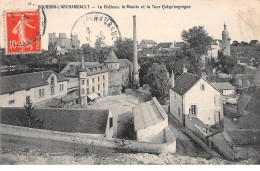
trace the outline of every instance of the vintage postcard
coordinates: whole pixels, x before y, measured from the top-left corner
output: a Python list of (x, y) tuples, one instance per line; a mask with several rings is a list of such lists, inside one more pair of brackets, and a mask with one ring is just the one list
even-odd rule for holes
[(95, 0), (73, 0), (0, 0), (0, 137), (0, 165), (129, 165), (260, 165), (260, 15), (260, 0), (154, 0)]

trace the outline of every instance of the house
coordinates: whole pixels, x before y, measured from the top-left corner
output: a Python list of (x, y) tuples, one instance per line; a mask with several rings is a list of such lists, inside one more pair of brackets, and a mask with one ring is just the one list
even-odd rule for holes
[(202, 123), (211, 126), (220, 123), (223, 117), (223, 112), (222, 93), (204, 78), (187, 72), (185, 67), (183, 73), (174, 81), (174, 75), (172, 72), (172, 80), (170, 92), (170, 111), (173, 116), (181, 123), (185, 126), (186, 124), (186, 120), (190, 120), (194, 117), (198, 118)]
[(0, 77), (1, 86), (0, 87), (0, 107), (23, 107), (25, 103), (29, 100), (35, 104), (40, 103), (53, 98), (65, 96), (67, 93), (67, 85), (68, 79), (61, 75), (51, 71), (43, 71), (41, 72), (37, 72), (6, 76)]
[(237, 74), (235, 77), (235, 81), (236, 85), (243, 89), (245, 88), (249, 88), (249, 87), (254, 85), (254, 79), (253, 75), (249, 74)]
[(174, 41), (174, 47), (175, 49), (179, 49), (183, 46), (183, 42), (178, 42)]
[(222, 93), (224, 94), (222, 95), (234, 95), (235, 93), (235, 87), (228, 82), (220, 82), (218, 83), (211, 83), (211, 85), (212, 85)]
[(207, 58), (210, 60), (211, 59), (217, 60), (218, 58), (219, 44), (219, 40), (215, 39), (212, 39), (211, 43), (210, 41), (210, 47), (207, 54)]
[(141, 50), (145, 48), (150, 48), (156, 46), (157, 44), (155, 41), (151, 40), (144, 40), (144, 39), (139, 43), (138, 48), (138, 49), (142, 49)]
[(245, 108), (245, 111), (251, 113), (252, 113), (258, 116), (259, 118), (260, 116), (260, 88), (258, 88), (254, 93), (251, 98), (250, 100), (247, 104)]
[(153, 97), (151, 101), (146, 102), (133, 107), (134, 122), (134, 126), (136, 133), (137, 141), (149, 142), (158, 143), (163, 143), (165, 140), (164, 134), (164, 130), (168, 125), (168, 116), (159, 103), (155, 97)]
[(252, 46), (259, 46), (260, 44), (258, 40), (251, 40), (249, 44)]
[[(33, 109), (32, 111), (35, 115), (37, 119), (42, 120), (44, 124), (42, 129), (55, 131), (75, 133), (80, 133), (83, 135), (89, 135), (97, 137), (101, 137), (112, 138), (114, 135), (114, 130), (117, 125), (117, 121), (115, 120), (111, 111), (107, 110), (93, 110), (87, 109), (89, 110), (83, 109), (63, 109), (54, 108), (50, 109)], [(21, 126), (20, 115), (26, 112), (26, 109), (22, 108), (0, 108), (0, 123), (3, 124)]]
[(238, 57), (237, 60), (237, 64), (244, 66), (249, 66), (253, 65), (252, 61), (250, 61), (250, 59), (246, 57)]
[(161, 51), (169, 51), (175, 48), (175, 47), (174, 43), (170, 42), (166, 43), (159, 43), (157, 46), (158, 50)]
[[(106, 96), (108, 93), (108, 69), (102, 64), (97, 63), (99, 62), (84, 62), (85, 64), (87, 76), (86, 85), (86, 93), (92, 97), (91, 94), (96, 94), (101, 97)], [(79, 83), (79, 79), (78, 79), (81, 62), (69, 62), (65, 67), (60, 73), (62, 75), (68, 78), (69, 78), (68, 87), (68, 91), (70, 92), (79, 90), (78, 89)], [(90, 98), (93, 100), (95, 99)]]

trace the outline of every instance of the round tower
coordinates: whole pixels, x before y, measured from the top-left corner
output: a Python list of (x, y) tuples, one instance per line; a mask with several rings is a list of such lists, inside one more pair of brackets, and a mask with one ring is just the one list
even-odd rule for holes
[(109, 70), (119, 70), (119, 61), (115, 54), (113, 50), (111, 50), (106, 60), (105, 59), (105, 64)]
[(229, 56), (230, 56), (230, 40), (231, 40), (229, 36), (229, 33), (227, 29), (227, 25), (225, 23), (224, 26), (224, 30), (222, 32), (222, 36), (221, 47), (221, 51), (222, 51), (224, 55)]
[(87, 74), (86, 70), (87, 71), (85, 67), (84, 56), (82, 53), (81, 69), (80, 67), (79, 72), (79, 98), (81, 106), (81, 107), (85, 107), (87, 104), (87, 90), (86, 92), (87, 88)]

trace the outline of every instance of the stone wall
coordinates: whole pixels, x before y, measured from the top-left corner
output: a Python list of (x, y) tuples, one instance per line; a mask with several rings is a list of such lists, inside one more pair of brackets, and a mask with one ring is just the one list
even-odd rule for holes
[(134, 151), (138, 152), (161, 153), (167, 153), (174, 154), (176, 151), (176, 140), (174, 136), (171, 132), (167, 127), (165, 131), (167, 142), (162, 144), (151, 143), (134, 141), (134, 140), (111, 139), (101, 138), (103, 137), (97, 138), (93, 138), (93, 136), (87, 134), (77, 133), (71, 133), (54, 131), (38, 129), (35, 129), (23, 127), (0, 124), (0, 134), (5, 134), (9, 135), (26, 137), (30, 138), (47, 139), (56, 141), (60, 141), (74, 143), (78, 143), (87, 145), (91, 145), (110, 148), (114, 148), (118, 149)]

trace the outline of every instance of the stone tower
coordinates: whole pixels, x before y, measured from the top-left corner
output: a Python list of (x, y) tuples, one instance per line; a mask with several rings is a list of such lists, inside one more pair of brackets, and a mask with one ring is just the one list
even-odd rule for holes
[(106, 60), (105, 59), (105, 64), (109, 70), (119, 70), (119, 61), (113, 50), (111, 50)]
[(138, 65), (137, 50), (137, 43), (136, 28), (136, 17), (134, 14), (133, 19), (133, 42), (134, 46), (133, 50), (134, 48), (133, 55), (133, 82), (136, 87), (139, 87), (139, 76)]
[(229, 36), (229, 32), (228, 32), (226, 24), (224, 24), (224, 30), (222, 32), (222, 39), (220, 45), (220, 49), (223, 53), (223, 55), (230, 56), (230, 40), (231, 40)]
[(81, 106), (81, 107), (85, 107), (87, 104), (87, 93), (86, 89), (87, 83), (86, 84), (87, 80), (87, 74), (86, 70), (87, 71), (85, 67), (84, 56), (82, 53), (81, 69), (80, 67), (79, 72), (79, 98)]

